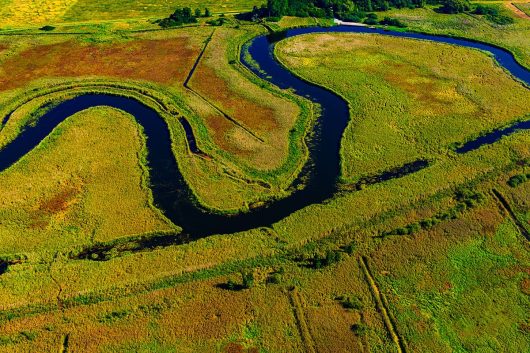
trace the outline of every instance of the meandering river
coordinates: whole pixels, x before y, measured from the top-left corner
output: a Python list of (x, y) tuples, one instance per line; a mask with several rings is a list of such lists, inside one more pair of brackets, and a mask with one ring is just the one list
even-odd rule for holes
[[(338, 26), (330, 28), (313, 27), (289, 30), (272, 36), (257, 37), (249, 43), (248, 52), (252, 60), (259, 68), (247, 60), (245, 54), (241, 54), (241, 62), (258, 76), (283, 89), (291, 89), (297, 94), (307, 98), (321, 106), (322, 110), (309, 144), (309, 161), (293, 184), (301, 186), (301, 175), (307, 178), (303, 188), (297, 188), (287, 197), (237, 215), (223, 215), (211, 213), (198, 204), (180, 172), (171, 147), (171, 140), (166, 122), (151, 108), (131, 98), (102, 94), (86, 94), (64, 101), (45, 113), (35, 126), (29, 126), (10, 143), (0, 151), (0, 172), (4, 171), (31, 151), (63, 121), (77, 112), (96, 106), (110, 106), (124, 111), (134, 116), (146, 134), (147, 164), (150, 169), (150, 184), (155, 204), (173, 222), (183, 228), (185, 234), (192, 240), (214, 234), (232, 233), (270, 225), (309, 205), (320, 203), (333, 197), (337, 190), (337, 182), (340, 171), (340, 141), (349, 120), (348, 104), (340, 97), (322, 87), (303, 81), (281, 66), (273, 56), (274, 43), (279, 40), (307, 33), (336, 32), (371, 33), (447, 43), (485, 51), (493, 55), (497, 62), (518, 79), (530, 85), (530, 72), (516, 62), (509, 52), (490, 45), (459, 39), (413, 33), (394, 32), (363, 27)], [(512, 127), (492, 132), (462, 146), (457, 152), (465, 153), (519, 130), (530, 128), (530, 121)], [(411, 173), (428, 166), (426, 162), (407, 164), (406, 173), (394, 171), (373, 177), (377, 182)], [(195, 146), (195, 139), (187, 121), (182, 120), (189, 143)]]

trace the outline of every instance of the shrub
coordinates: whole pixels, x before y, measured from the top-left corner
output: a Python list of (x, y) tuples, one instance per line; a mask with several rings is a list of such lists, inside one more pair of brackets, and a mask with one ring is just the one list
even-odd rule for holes
[(366, 324), (360, 323), (356, 323), (351, 326), (351, 329), (355, 335), (359, 336), (363, 336), (367, 334), (369, 330), (369, 328)]
[(198, 22), (196, 18), (192, 13), (191, 9), (188, 7), (181, 8), (177, 8), (174, 13), (167, 18), (162, 19), (158, 22), (161, 27), (165, 28), (179, 26), (185, 24), (194, 23)]
[(490, 21), (497, 24), (502, 25), (514, 24), (514, 20), (512, 17), (505, 15), (500, 15), (494, 16), (490, 15), (486, 15), (486, 18)]
[(231, 279), (229, 279), (226, 284), (226, 289), (231, 290), (237, 290), (238, 286), (235, 281), (234, 281)]
[(56, 29), (56, 27), (48, 25), (44, 26), (40, 28), (39, 29), (39, 30), (46, 31), (52, 31)]
[(521, 174), (513, 176), (508, 180), (507, 184), (511, 187), (516, 187), (525, 182), (529, 179), (529, 176), (530, 174), (526, 175), (524, 174)]
[(343, 249), (345, 253), (349, 254), (347, 255), (352, 255), (354, 252), (356, 248), (356, 246), (355, 242), (353, 242), (345, 246), (344, 247)]
[(513, 18), (509, 16), (501, 14), (497, 7), (478, 4), (474, 9), (473, 13), (479, 15), (483, 15), (490, 21), (497, 24), (504, 25), (515, 23), (514, 22)]
[(385, 25), (403, 28), (407, 26), (398, 19), (389, 17), (385, 17), (381, 22), (380, 20), (380, 24)]
[[(324, 256), (317, 254), (313, 256), (309, 259), (309, 263), (308, 267), (315, 269), (320, 269), (331, 265), (339, 262), (342, 260), (341, 251), (339, 250), (328, 250)], [(304, 261), (303, 255), (298, 261)]]
[(440, 12), (450, 14), (455, 14), (465, 12), (470, 10), (471, 6), (469, 0), (441, 0), (442, 6), (439, 10)]
[(369, 13), (364, 21), (365, 24), (370, 25), (374, 25), (378, 24), (378, 19), (377, 15), (373, 13)]
[(207, 21), (207, 23), (213, 26), (222, 26), (225, 22), (226, 24), (226, 19), (224, 18), (216, 18), (218, 19), (214, 19)]
[(246, 272), (241, 272), (242, 280), (242, 286), (244, 289), (248, 289), (252, 287), (254, 284), (254, 276), (252, 271), (244, 271)]
[(282, 277), (280, 273), (275, 272), (275, 273), (270, 274), (267, 278), (267, 283), (270, 284), (277, 284), (281, 283)]
[(345, 309), (349, 309), (360, 310), (364, 307), (362, 300), (358, 297), (354, 295), (345, 295), (347, 296), (342, 296), (337, 299), (339, 299), (341, 304)]

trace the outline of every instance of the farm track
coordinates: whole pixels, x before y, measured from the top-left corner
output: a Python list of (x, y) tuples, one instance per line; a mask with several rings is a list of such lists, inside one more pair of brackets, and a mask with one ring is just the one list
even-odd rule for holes
[(362, 256), (358, 259), (375, 301), (377, 310), (381, 315), (390, 337), (395, 344), (396, 348), (399, 353), (406, 353), (407, 351), (405, 341), (399, 334), (396, 328), (396, 321), (389, 310), (389, 305), (386, 298), (379, 288), (374, 278), (368, 265), (368, 259), (364, 256)]
[(519, 220), (509, 203), (501, 192), (494, 188), (491, 191), (494, 198), (498, 203), (500, 208), (508, 215), (519, 230), (520, 233), (525, 237), (527, 241), (530, 241), (530, 232), (526, 228), (523, 223)]
[(295, 288), (290, 291), (288, 295), (299, 332), (302, 342), (305, 348), (305, 352), (312, 353), (318, 353), (314, 340), (310, 331), (309, 326), (306, 319), (303, 306), (304, 301), (301, 295), (298, 290)]
[(505, 2), (505, 6), (516, 16), (520, 18), (530, 20), (530, 16), (528, 15), (523, 11), (517, 7), (516, 3), (512, 2)]

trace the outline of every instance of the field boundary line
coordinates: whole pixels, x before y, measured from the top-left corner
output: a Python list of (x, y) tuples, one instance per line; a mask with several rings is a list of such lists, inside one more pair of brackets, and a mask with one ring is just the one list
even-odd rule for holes
[(61, 341), (61, 346), (59, 352), (62, 353), (66, 353), (68, 352), (69, 342), (69, 338), (70, 334), (64, 334)]
[(497, 201), (499, 205), (508, 215), (519, 230), (521, 234), (525, 237), (527, 241), (530, 241), (530, 232), (526, 228), (522, 222), (518, 219), (515, 213), (506, 199), (497, 189), (494, 188), (491, 190), (494, 197)]
[(364, 273), (371, 290), (373, 296), (375, 300), (377, 310), (381, 313), (384, 323), (392, 340), (396, 345), (397, 351), (400, 353), (405, 353), (407, 352), (405, 343), (403, 339), (396, 330), (395, 319), (392, 317), (388, 308), (388, 302), (386, 298), (377, 285), (373, 276), (368, 266), (367, 259), (364, 255), (359, 258), (359, 262)]
[(265, 143), (264, 139), (260, 137), (250, 129), (248, 128), (225, 112), (215, 104), (209, 100), (190, 86), (190, 82), (205, 53), (207, 48), (213, 37), (216, 31), (215, 27), (212, 32), (206, 41), (204, 46), (199, 54), (186, 79), (183, 84), (183, 87), (198, 97), (214, 109), (219, 113), (225, 118), (234, 124), (242, 129), (256, 139), (262, 143)]
[(189, 87), (189, 83), (199, 64), (208, 46), (212, 39), (214, 34), (215, 34), (216, 28), (214, 28), (211, 33), (206, 40), (204, 46), (195, 61), (185, 80), (183, 84), (185, 88), (192, 89)]
[(305, 348), (305, 351), (311, 353), (318, 353), (312, 336), (309, 330), (309, 327), (306, 320), (302, 305), (303, 300), (300, 294), (296, 288), (292, 289), (288, 295), (295, 318), (302, 342)]
[(511, 10), (514, 15), (519, 18), (530, 20), (530, 16), (525, 12), (519, 8), (515, 2), (506, 2), (505, 5), (509, 10)]

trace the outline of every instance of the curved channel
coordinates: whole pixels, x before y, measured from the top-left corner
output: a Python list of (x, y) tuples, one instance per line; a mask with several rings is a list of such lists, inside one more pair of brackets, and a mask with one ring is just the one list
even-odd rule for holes
[[(302, 80), (291, 73), (277, 62), (273, 55), (274, 43), (282, 39), (308, 33), (339, 32), (372, 33), (433, 41), (458, 45), (483, 50), (492, 54), (498, 62), (514, 76), (530, 85), (530, 72), (517, 63), (509, 52), (486, 44), (457, 39), (412, 33), (395, 32), (359, 27), (340, 26), (329, 28), (314, 27), (289, 30), (278, 35), (257, 37), (248, 44), (248, 51), (253, 62), (247, 61), (246, 56), (241, 52), (241, 62), (255, 74), (281, 88), (291, 89), (297, 94), (307, 98), (321, 106), (321, 112), (309, 145), (309, 161), (300, 174), (308, 179), (303, 188), (297, 188), (301, 183), (301, 176), (294, 181), (294, 190), (288, 197), (270, 202), (262, 207), (235, 215), (223, 215), (211, 213), (199, 206), (180, 172), (171, 147), (171, 139), (166, 122), (151, 108), (131, 98), (102, 94), (87, 94), (62, 102), (44, 114), (34, 127), (28, 127), (11, 142), (0, 151), (0, 173), (34, 149), (60, 123), (77, 112), (96, 106), (110, 106), (124, 111), (134, 116), (146, 134), (147, 164), (150, 170), (150, 184), (155, 204), (173, 222), (182, 227), (189, 239), (195, 239), (214, 234), (233, 233), (263, 226), (269, 226), (294, 212), (310, 205), (320, 203), (332, 197), (337, 191), (337, 182), (340, 172), (340, 141), (349, 120), (349, 109), (346, 101), (326, 89)], [(480, 143), (460, 152), (465, 152), (496, 140), (487, 136), (481, 136)], [(189, 143), (195, 141), (188, 124), (183, 121)], [(402, 177), (405, 173), (388, 173), (389, 177)], [(417, 164), (420, 169), (428, 165), (422, 162)], [(385, 180), (384, 172), (377, 180)]]

